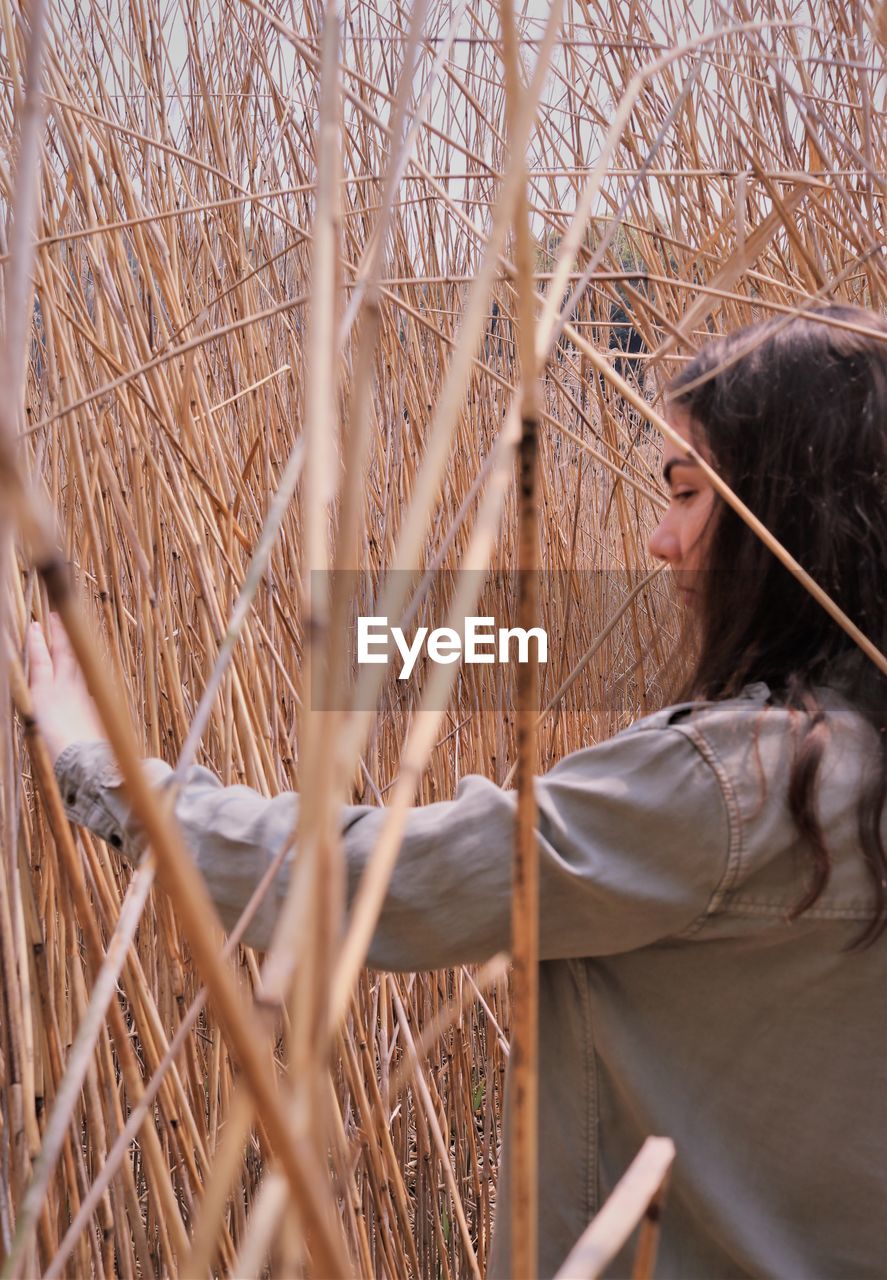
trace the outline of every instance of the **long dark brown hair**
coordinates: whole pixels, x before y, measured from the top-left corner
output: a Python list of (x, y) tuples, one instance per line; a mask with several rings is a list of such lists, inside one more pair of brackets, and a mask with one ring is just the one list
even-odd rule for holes
[[(871, 641), (884, 651), (887, 619), (887, 323), (880, 315), (852, 305), (824, 305), (799, 317), (770, 319), (709, 342), (681, 371), (668, 388), (668, 402), (688, 415), (695, 444), (743, 501)], [(734, 696), (747, 681), (766, 681), (778, 702), (799, 712), (799, 738), (790, 776), (788, 800), (795, 821), (812, 854), (812, 880), (792, 915), (797, 916), (815, 902), (827, 883), (831, 862), (815, 804), (817, 775), (830, 728), (815, 688), (836, 684), (878, 731), (880, 746), (859, 800), (859, 839), (874, 890), (874, 916), (854, 946), (873, 942), (887, 926), (887, 862), (880, 823), (887, 794), (887, 679), (724, 501), (717, 499), (705, 536), (707, 572), (700, 574), (697, 659), (683, 696), (716, 700)]]

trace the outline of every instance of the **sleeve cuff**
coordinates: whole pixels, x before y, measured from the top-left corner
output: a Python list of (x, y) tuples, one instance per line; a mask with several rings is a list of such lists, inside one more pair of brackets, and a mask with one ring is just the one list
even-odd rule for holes
[(119, 785), (122, 779), (109, 744), (103, 740), (81, 741), (70, 744), (59, 754), (54, 765), (54, 771), (68, 816), (76, 820), (74, 811), (89, 789), (104, 784)]
[[(62, 751), (55, 761), (54, 769), (66, 815), (75, 824), (85, 827), (135, 862), (145, 846), (140, 828), (131, 815), (130, 807), (123, 794), (123, 778), (110, 746), (106, 741), (84, 741), (71, 744)], [(157, 784), (172, 771), (159, 759), (142, 762), (149, 772), (151, 782)]]

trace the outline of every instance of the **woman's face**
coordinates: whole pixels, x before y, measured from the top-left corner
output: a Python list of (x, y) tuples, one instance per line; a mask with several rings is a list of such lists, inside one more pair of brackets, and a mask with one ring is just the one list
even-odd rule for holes
[[(666, 442), (663, 457), (663, 475), (669, 494), (669, 505), (661, 521), (651, 535), (648, 543), (651, 554), (667, 562), (674, 576), (675, 583), (685, 604), (692, 607), (699, 585), (697, 572), (705, 568), (706, 526), (713, 507), (715, 494), (702, 469), (689, 458), (687, 454)], [(703, 455), (704, 451), (694, 440), (691, 420), (678, 408), (672, 406), (668, 420), (678, 433)]]

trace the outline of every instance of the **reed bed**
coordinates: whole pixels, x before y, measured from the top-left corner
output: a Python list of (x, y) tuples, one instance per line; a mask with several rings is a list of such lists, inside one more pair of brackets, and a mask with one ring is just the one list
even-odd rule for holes
[[(321, 6), (265, 0), (216, 5), (0, 0), (0, 197), (4, 201), (3, 611), (8, 718), (3, 735), (3, 864), (0, 876), (0, 1240), (6, 1276), (276, 1275), (483, 1276), (490, 1251), (514, 1000), (527, 1001), (515, 1045), (532, 1101), (532, 989), (511, 990), (507, 957), (450, 973), (370, 973), (362, 963), (408, 804), (452, 796), (459, 777), (476, 771), (510, 785), (666, 701), (682, 662), (679, 615), (644, 543), (661, 507), (661, 391), (673, 369), (712, 333), (832, 297), (882, 309), (887, 291), (884, 250), (884, 4), (619, 4), (606, 0), (520, 10), (484, 2)], [(266, 957), (220, 938), (168, 816), (138, 784), (137, 754), (212, 767), (227, 784), (304, 792), (297, 830), (303, 875)], [(101, 842), (68, 827), (31, 714), (22, 657), (25, 623), (59, 608), (151, 835), (153, 852), (135, 873)], [(499, 668), (429, 668), (404, 685), (363, 672), (351, 702), (335, 700), (355, 675), (343, 635), (355, 600), (381, 600), (392, 622), (472, 611), (482, 587), (503, 602), (537, 555), (552, 658), (522, 693)], [(390, 818), (342, 946), (342, 868), (335, 818), (342, 801), (388, 804)], [(532, 971), (532, 867), (515, 946)], [(531, 1258), (532, 1227), (517, 1234)]]

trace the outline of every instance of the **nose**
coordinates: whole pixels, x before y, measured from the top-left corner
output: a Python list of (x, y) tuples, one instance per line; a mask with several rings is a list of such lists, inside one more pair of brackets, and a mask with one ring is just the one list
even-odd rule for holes
[(654, 557), (664, 560), (670, 564), (674, 564), (680, 557), (680, 550), (678, 538), (670, 527), (667, 514), (655, 528), (648, 539), (648, 549)]

